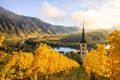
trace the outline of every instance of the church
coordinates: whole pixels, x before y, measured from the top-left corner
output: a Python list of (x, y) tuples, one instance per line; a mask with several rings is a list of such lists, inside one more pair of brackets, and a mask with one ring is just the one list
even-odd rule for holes
[(83, 22), (83, 24), (82, 35), (80, 43), (80, 52), (81, 62), (85, 61), (84, 60), (85, 55), (86, 57), (87, 51), (87, 43), (85, 37), (84, 24)]

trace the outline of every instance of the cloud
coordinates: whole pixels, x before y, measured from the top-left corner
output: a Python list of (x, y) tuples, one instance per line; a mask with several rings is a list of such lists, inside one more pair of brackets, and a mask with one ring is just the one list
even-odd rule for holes
[(55, 25), (59, 25), (70, 26), (74, 26), (73, 21), (72, 23), (71, 15), (67, 14), (65, 11), (61, 10), (57, 7), (52, 5), (47, 2), (43, 2), (43, 6), (41, 11), (40, 8), (36, 8), (37, 11), (42, 13), (41, 14), (36, 16), (43, 20), (47, 22)]
[(102, 25), (103, 18), (103, 16), (105, 21), (105, 16), (101, 14), (95, 10), (90, 10), (88, 11), (82, 11), (74, 12), (72, 16), (73, 22), (79, 26), (81, 26), (82, 23), (80, 22), (84, 21), (85, 22), (85, 26), (88, 28), (101, 28), (99, 27), (104, 26), (104, 22)]
[[(83, 11), (77, 11), (73, 12), (72, 16), (73, 22), (79, 26), (81, 26), (81, 23), (84, 19), (85, 25), (86, 27), (90, 29), (92, 28), (93, 29), (104, 28), (104, 29), (106, 28), (107, 29), (114, 26), (120, 25), (120, 14), (119, 16), (120, 12), (120, 4), (119, 6), (120, 1), (118, 0), (111, 1), (109, 0), (105, 2), (100, 6), (97, 6), (97, 9), (96, 7), (92, 9), (90, 9)], [(96, 6), (95, 4), (94, 6)]]
[[(66, 25), (76, 25), (81, 28), (83, 20), (84, 20), (85, 26), (85, 28), (90, 29), (97, 29), (101, 28), (106, 29), (110, 28), (114, 26), (114, 27), (118, 25), (120, 25), (120, 4), (119, 6), (120, 0), (98, 0), (100, 1), (92, 0), (84, 0), (82, 1), (80, 0), (80, 3), (78, 2), (75, 4), (81, 4), (77, 6), (73, 5), (73, 11), (71, 6), (71, 10), (70, 12), (72, 13), (67, 12), (68, 11), (65, 9), (63, 10), (66, 10), (66, 12), (62, 10), (57, 7), (59, 6), (54, 6), (47, 2), (45, 2), (43, 3), (43, 7), (41, 11), (40, 18), (41, 18), (45, 21), (49, 22), (53, 24)], [(64, 5), (68, 6), (67, 4)], [(75, 8), (76, 6), (76, 10)], [(68, 10), (70, 10), (69, 8)]]
[(48, 2), (44, 2), (43, 5), (44, 3), (44, 7), (43, 7), (41, 15), (46, 18), (54, 19), (58, 18), (62, 18), (66, 16), (67, 14), (67, 13), (59, 9), (55, 6), (50, 5)]

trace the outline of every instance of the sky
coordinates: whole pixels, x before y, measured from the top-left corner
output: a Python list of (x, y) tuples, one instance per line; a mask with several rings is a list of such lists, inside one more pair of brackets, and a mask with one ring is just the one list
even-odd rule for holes
[(115, 27), (120, 25), (120, 4), (119, 6), (120, 0), (0, 0), (0, 6), (11, 11), (16, 13), (20, 15), (30, 16), (32, 17), (36, 17), (46, 22), (56, 25), (72, 26), (76, 26), (80, 28), (83, 28), (81, 27), (84, 20), (84, 24), (85, 28), (90, 29), (107, 29)]

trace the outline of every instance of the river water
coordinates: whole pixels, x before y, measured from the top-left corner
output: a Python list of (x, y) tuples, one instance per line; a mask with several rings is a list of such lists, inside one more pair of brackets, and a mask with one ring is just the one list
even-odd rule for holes
[(72, 51), (74, 51), (76, 53), (78, 50), (72, 48), (66, 47), (58, 47), (57, 49), (57, 47), (53, 49), (56, 49), (54, 50), (58, 52), (62, 52), (66, 53)]

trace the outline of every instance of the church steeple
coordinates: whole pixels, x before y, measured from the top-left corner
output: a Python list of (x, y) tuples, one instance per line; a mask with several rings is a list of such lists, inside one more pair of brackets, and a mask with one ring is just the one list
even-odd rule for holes
[(83, 27), (82, 34), (81, 43), (86, 43), (85, 35), (84, 28), (84, 21), (83, 23)]
[(83, 26), (82, 35), (80, 43), (80, 50), (81, 62), (85, 61), (84, 60), (85, 55), (86, 57), (87, 51), (87, 43), (85, 37), (84, 27), (84, 23), (83, 21)]

